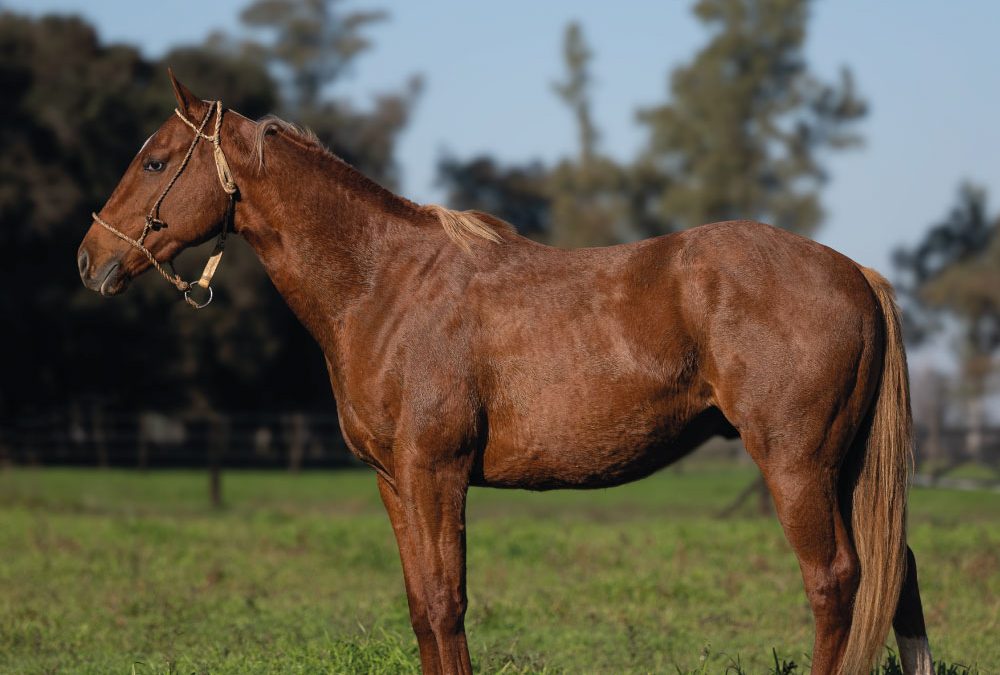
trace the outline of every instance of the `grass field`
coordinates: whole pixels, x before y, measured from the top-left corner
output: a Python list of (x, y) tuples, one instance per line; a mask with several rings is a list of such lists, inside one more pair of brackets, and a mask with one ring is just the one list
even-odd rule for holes
[[(221, 673), (416, 672), (418, 668), (394, 542), (370, 472), (227, 473), (224, 480), (225, 509), (209, 510), (204, 473), (17, 469), (0, 472), (0, 672), (141, 673)], [(469, 506), (469, 635), (474, 664), (479, 672), (723, 672), (737, 662), (748, 672), (764, 672), (774, 664), (773, 649), (808, 673), (812, 623), (794, 559), (774, 518), (742, 516), (721, 520), (713, 515), (754, 477), (744, 468), (688, 468), (608, 491), (533, 493), (473, 490)], [(919, 561), (924, 603), (936, 658), (997, 673), (1000, 663), (1000, 493), (913, 490), (910, 540)]]

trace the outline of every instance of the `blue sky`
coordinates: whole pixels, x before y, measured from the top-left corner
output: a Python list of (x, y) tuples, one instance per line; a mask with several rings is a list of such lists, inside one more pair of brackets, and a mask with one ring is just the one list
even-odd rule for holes
[[(344, 3), (347, 8), (387, 8), (392, 19), (370, 30), (376, 48), (361, 58), (352, 76), (338, 88), (363, 103), (378, 91), (400, 87), (413, 72), (424, 75), (427, 86), (399, 148), (405, 195), (423, 202), (442, 199), (433, 184), (435, 164), (444, 150), (461, 157), (483, 151), (513, 162), (537, 157), (550, 162), (574, 150), (574, 129), (568, 114), (551, 93), (550, 83), (561, 74), (560, 39), (566, 21), (579, 19), (595, 52), (595, 118), (602, 131), (602, 150), (621, 159), (632, 157), (643, 141), (643, 131), (635, 122), (636, 108), (664, 100), (669, 69), (689, 59), (707, 35), (691, 14), (689, 2), (512, 0), (502, 3), (381, 0)], [(871, 103), (871, 113), (861, 126), (867, 146), (829, 160), (832, 178), (823, 195), (828, 217), (817, 238), (855, 259), (888, 272), (891, 248), (915, 240), (952, 205), (958, 184), (965, 178), (984, 184), (1000, 205), (1000, 79), (999, 3), (969, 0), (959, 3), (846, 1), (816, 3), (806, 54), (815, 71), (831, 80), (843, 64), (852, 67), (861, 92)], [(36, 14), (51, 11), (80, 13), (94, 23), (105, 41), (128, 41), (150, 55), (159, 55), (175, 43), (201, 41), (212, 29), (239, 30), (238, 13), (248, 0), (152, 3), (118, 0), (18, 0), (3, 2), (2, 7)]]

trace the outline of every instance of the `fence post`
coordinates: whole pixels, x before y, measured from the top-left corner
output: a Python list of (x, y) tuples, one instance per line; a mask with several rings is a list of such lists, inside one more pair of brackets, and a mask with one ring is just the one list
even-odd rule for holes
[(148, 468), (149, 451), (148, 440), (148, 426), (145, 414), (141, 412), (137, 414), (137, 467), (139, 471), (145, 472)]
[(289, 425), (289, 461), (288, 470), (292, 473), (299, 473), (301, 469), (304, 456), (307, 437), (307, 426), (305, 416), (302, 412), (292, 414), (288, 417)]
[(92, 436), (97, 457), (98, 465), (101, 469), (107, 469), (110, 464), (106, 430), (106, 421), (102, 405), (95, 400), (92, 404), (91, 413)]
[(208, 453), (209, 465), (209, 476), (210, 502), (213, 508), (218, 509), (222, 507), (222, 483), (221, 468), (223, 457), (228, 441), (228, 419), (223, 415), (211, 415)]
[(0, 471), (6, 471), (12, 466), (12, 457), (11, 446), (14, 444), (8, 442), (9, 436), (13, 435), (8, 427), (0, 426)]

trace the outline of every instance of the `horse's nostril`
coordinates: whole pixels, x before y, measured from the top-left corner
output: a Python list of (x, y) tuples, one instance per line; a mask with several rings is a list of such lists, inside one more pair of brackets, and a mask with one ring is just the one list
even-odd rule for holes
[(85, 275), (89, 266), (89, 256), (86, 250), (81, 250), (78, 256), (78, 267), (81, 278)]

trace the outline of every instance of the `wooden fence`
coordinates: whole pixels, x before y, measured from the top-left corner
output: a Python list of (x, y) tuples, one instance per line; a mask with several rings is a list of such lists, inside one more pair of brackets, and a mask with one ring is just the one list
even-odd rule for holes
[(133, 467), (137, 468), (199, 466), (218, 463), (231, 467), (288, 468), (292, 470), (315, 466), (344, 466), (355, 462), (342, 438), (336, 416), (295, 412), (276, 414), (242, 413), (172, 416), (157, 413), (115, 414), (96, 409), (86, 414), (53, 412), (20, 420), (0, 426), (0, 462), (24, 465), (79, 465)]
[[(87, 411), (51, 412), (0, 424), (0, 463), (27, 465), (80, 465), (131, 467), (202, 466), (219, 464), (231, 467), (289, 468), (346, 466), (355, 463), (341, 436), (336, 415), (298, 412), (276, 413), (239, 413), (171, 416), (152, 412), (132, 414), (112, 413), (95, 406)], [(917, 426), (917, 470), (941, 475), (962, 463), (971, 462), (1000, 470), (1000, 426), (979, 429), (953, 428), (930, 430)], [(729, 443), (716, 452), (711, 446), (703, 451), (737, 459), (744, 453)]]

